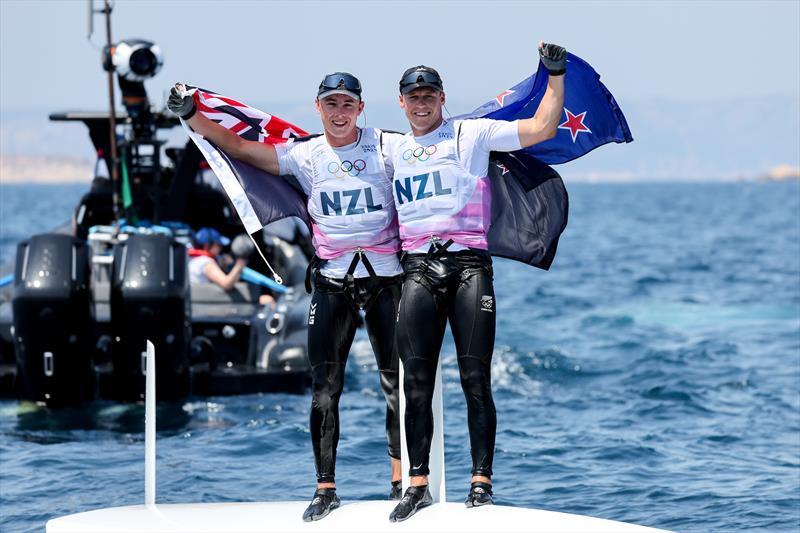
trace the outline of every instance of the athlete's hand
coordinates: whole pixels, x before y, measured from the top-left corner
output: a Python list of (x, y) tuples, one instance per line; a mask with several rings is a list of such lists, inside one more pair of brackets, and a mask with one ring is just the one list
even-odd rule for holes
[(565, 74), (567, 63), (567, 52), (565, 48), (555, 44), (545, 43), (542, 41), (539, 45), (538, 51), (539, 50), (541, 61), (547, 69), (550, 75), (556, 76)]
[(193, 116), (196, 111), (196, 107), (193, 99), (191, 95), (187, 94), (185, 85), (181, 83), (176, 83), (172, 88), (167, 103), (168, 109), (186, 121)]

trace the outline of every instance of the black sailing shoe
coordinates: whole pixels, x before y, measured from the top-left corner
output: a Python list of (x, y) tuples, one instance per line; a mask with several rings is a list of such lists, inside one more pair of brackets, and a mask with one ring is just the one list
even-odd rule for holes
[(465, 502), (467, 508), (483, 506), (484, 505), (493, 505), (494, 503), (492, 495), (492, 485), (484, 482), (473, 482)]
[(411, 486), (406, 490), (405, 494), (390, 515), (389, 520), (392, 522), (404, 521), (413, 515), (419, 509), (429, 506), (432, 502), (432, 498), (427, 485), (421, 486)]
[(303, 520), (306, 522), (316, 521), (321, 519), (328, 515), (333, 510), (340, 506), (340, 500), (336, 493), (336, 488), (320, 488), (315, 491), (313, 499), (303, 514)]
[(388, 500), (400, 500), (402, 495), (402, 480), (391, 481), (391, 489)]

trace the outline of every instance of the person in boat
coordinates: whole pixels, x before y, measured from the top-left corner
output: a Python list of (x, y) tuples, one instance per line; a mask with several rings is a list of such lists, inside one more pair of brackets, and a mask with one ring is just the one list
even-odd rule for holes
[(496, 414), (491, 391), (490, 375), (496, 323), (496, 307), (491, 256), (488, 251), (487, 234), (491, 220), (488, 168), (490, 151), (511, 152), (554, 138), (563, 107), (566, 52), (561, 46), (539, 43), (540, 58), (550, 73), (547, 90), (533, 118), (510, 122), (485, 119), (449, 120), (442, 117), (445, 94), (441, 77), (435, 69), (421, 65), (406, 69), (399, 82), (399, 101), (412, 130), (402, 137), (394, 136), (390, 145), (394, 176), (394, 191), (404, 255), (403, 264), (405, 275), (396, 331), (399, 354), (404, 367), (405, 425), (410, 464), (411, 485), (390, 515), (390, 521), (403, 521), (432, 502), (428, 488), (429, 458), (433, 426), (431, 407), (439, 354), (448, 319), (455, 343), (462, 388), (466, 399), (472, 460), (472, 479), (465, 506), (472, 507), (493, 504), (491, 479), (496, 430)]
[(231, 243), (230, 239), (222, 235), (216, 229), (205, 227), (197, 231), (194, 237), (194, 248), (189, 251), (190, 258), (188, 266), (190, 282), (194, 284), (207, 283), (214, 283), (226, 291), (231, 290), (240, 278), (243, 270), (247, 263), (247, 258), (240, 257), (235, 260), (230, 270), (226, 273), (218, 262), (222, 260), (221, 251)]
[(360, 323), (359, 310), (365, 311), (365, 321), (380, 373), (380, 385), (386, 401), (386, 433), (392, 473), (390, 498), (399, 499), (401, 491), (398, 360), (394, 342), (394, 330), (400, 291), (402, 270), (398, 257), (400, 249), (396, 214), (391, 191), (391, 163), (382, 151), (382, 130), (357, 127), (356, 122), (364, 107), (360, 80), (348, 73), (337, 72), (324, 77), (318, 88), (315, 104), (325, 132), (276, 146), (245, 140), (198, 113), (191, 96), (185, 94), (180, 83), (174, 88), (167, 105), (196, 131), (217, 145), (229, 155), (275, 175), (294, 175), (308, 198), (307, 206), (312, 223), (315, 256), (311, 264), (313, 291), (308, 320), (308, 350), (312, 371), (312, 398), (310, 426), (317, 478), (317, 489), (302, 518), (306, 521), (319, 520), (340, 505), (335, 482), (336, 454), (340, 428), (338, 406), (344, 383), (345, 366), (356, 329)]
[[(245, 235), (238, 236), (232, 241), (213, 228), (205, 227), (197, 231), (194, 237), (194, 247), (189, 250), (190, 259), (188, 266), (190, 282), (195, 284), (208, 283), (214, 283), (226, 291), (232, 290), (241, 277), (243, 271), (248, 263), (248, 259), (255, 250), (250, 238)], [(265, 305), (274, 306), (275, 300), (271, 294), (265, 293), (259, 295), (259, 305)], [(224, 247), (230, 245), (236, 259), (232, 260), (230, 256), (221, 254)], [(227, 272), (223, 267), (229, 268)]]

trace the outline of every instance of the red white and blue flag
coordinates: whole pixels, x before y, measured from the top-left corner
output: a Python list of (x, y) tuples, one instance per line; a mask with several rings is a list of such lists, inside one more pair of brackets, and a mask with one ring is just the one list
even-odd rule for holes
[[(282, 283), (281, 277), (275, 272), (267, 260), (253, 235), (271, 223), (289, 217), (297, 217), (309, 224), (305, 194), (285, 181), (263, 170), (231, 157), (220, 148), (195, 132), (182, 120), (182, 125), (199, 150), (218, 179), (271, 273), (278, 284)], [(195, 102), (198, 112), (247, 140), (275, 145), (306, 134), (304, 130), (279, 118), (217, 93), (195, 87), (187, 87)], [(272, 285), (268, 278), (254, 281), (280, 291), (283, 287)], [(251, 278), (259, 274), (246, 268), (245, 274)]]
[[(613, 96), (601, 82), (599, 74), (587, 63), (573, 54), (568, 54), (563, 117), (559, 124), (556, 137), (528, 148), (510, 153), (493, 153), (489, 164), (490, 181), (492, 189), (492, 220), (487, 237), (491, 254), (512, 259), (548, 270), (554, 258), (559, 238), (567, 225), (569, 203), (567, 191), (558, 173), (548, 165), (565, 163), (583, 155), (597, 147), (610, 142), (629, 142), (633, 140), (625, 118)], [(501, 93), (471, 113), (456, 118), (485, 118), (508, 121), (533, 117), (547, 89), (548, 73), (541, 61), (536, 73)]]
[[(184, 129), (195, 143), (217, 177), (241, 219), (246, 231), (251, 235), (270, 223), (293, 215), (308, 222), (308, 216), (305, 204), (306, 200), (303, 194), (283, 179), (278, 179), (263, 170), (231, 157), (220, 148), (192, 130), (183, 120)], [(207, 90), (194, 87), (187, 87), (200, 113), (245, 139), (274, 145), (286, 142), (291, 138), (308, 135), (303, 129), (274, 116), (222, 95)]]
[[(612, 95), (599, 80), (599, 76), (589, 64), (572, 54), (568, 54), (568, 71), (565, 81), (565, 110), (555, 138), (513, 153), (493, 155), (489, 168), (492, 186), (492, 223), (487, 237), (490, 253), (547, 269), (552, 263), (560, 235), (567, 224), (568, 196), (560, 176), (548, 164), (565, 163), (609, 142), (629, 142), (633, 140), (624, 116)], [(184, 127), (202, 153), (229, 196), (248, 233), (252, 235), (271, 222), (294, 215), (310, 224), (303, 193), (283, 179), (277, 179), (264, 171), (232, 158), (201, 136), (195, 133), (184, 123)], [(301, 128), (230, 98), (200, 88), (191, 88), (198, 110), (207, 117), (248, 140), (273, 144), (285, 142), (293, 137), (307, 134)], [(510, 120), (533, 117), (547, 88), (548, 73), (540, 62), (537, 72), (470, 113), (456, 118), (483, 118)]]
[[(623, 143), (633, 142), (633, 138), (622, 111), (611, 93), (600, 80), (599, 74), (586, 62), (574, 54), (568, 53), (564, 108), (556, 137), (523, 150), (546, 164), (558, 164), (565, 163), (583, 155), (597, 147), (610, 142)], [(486, 118), (509, 121), (533, 117), (547, 89), (548, 73), (541, 61), (536, 73), (501, 93), (472, 112), (455, 118)]]
[(244, 139), (271, 144), (278, 144), (286, 142), (289, 138), (307, 135), (304, 130), (279, 118), (249, 106), (231, 98), (206, 90), (195, 87), (192, 95), (198, 110), (206, 117), (232, 131)]

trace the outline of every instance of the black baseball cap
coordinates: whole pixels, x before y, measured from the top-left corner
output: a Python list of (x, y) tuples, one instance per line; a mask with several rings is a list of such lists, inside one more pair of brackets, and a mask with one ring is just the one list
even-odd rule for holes
[(321, 99), (327, 96), (335, 94), (344, 94), (360, 100), (362, 91), (360, 81), (354, 75), (344, 72), (336, 72), (325, 76), (319, 86), (317, 98)]
[(435, 69), (423, 65), (419, 65), (408, 69), (404, 72), (399, 83), (400, 93), (405, 94), (422, 87), (429, 87), (438, 91), (443, 91), (443, 83), (439, 74)]

